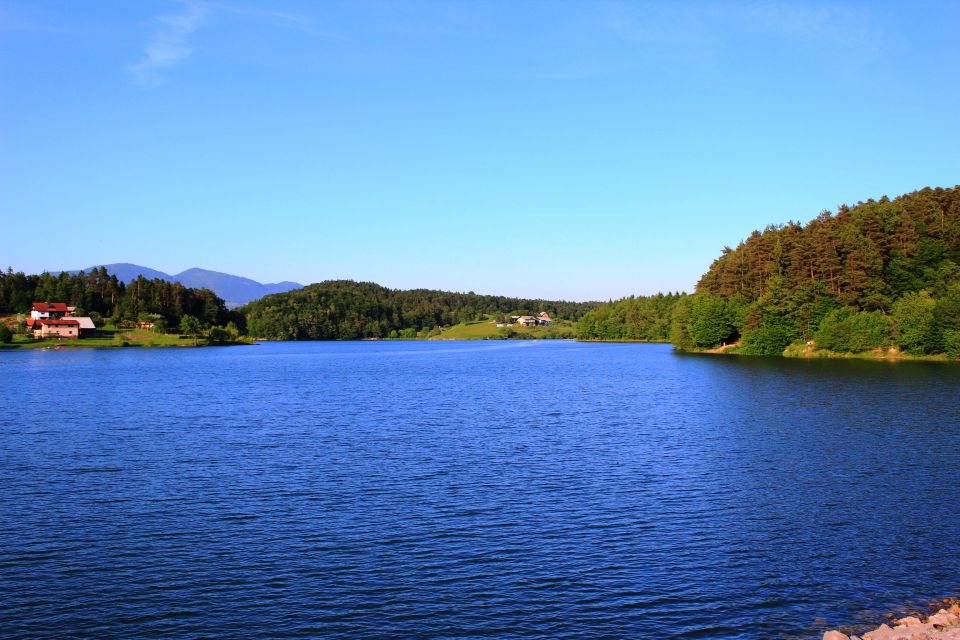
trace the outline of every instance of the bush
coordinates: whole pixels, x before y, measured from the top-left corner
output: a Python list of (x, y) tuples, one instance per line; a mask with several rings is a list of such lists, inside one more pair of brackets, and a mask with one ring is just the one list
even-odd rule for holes
[(827, 314), (821, 323), (815, 337), (818, 347), (844, 353), (858, 353), (881, 347), (885, 347), (891, 344), (894, 331), (894, 324), (890, 317), (878, 311), (870, 312), (854, 312), (848, 309), (837, 309)]
[(849, 350), (850, 339), (849, 332), (850, 328), (848, 320), (852, 313), (849, 309), (841, 308), (830, 312), (821, 320), (819, 327), (814, 336), (817, 346), (821, 348), (836, 351), (844, 352)]
[(746, 333), (744, 337), (744, 346), (741, 352), (747, 355), (755, 355), (768, 356), (781, 355), (792, 340), (790, 333), (781, 323), (768, 322), (755, 329)]
[(0, 343), (4, 344), (8, 344), (12, 342), (13, 335), (9, 328), (4, 324), (0, 323)]
[(208, 339), (210, 343), (224, 343), (233, 341), (235, 337), (231, 335), (228, 331), (220, 327), (214, 327), (209, 330)]
[(240, 333), (238, 328), (235, 323), (230, 322), (224, 327), (212, 327), (209, 331), (207, 337), (209, 342), (214, 343), (231, 343), (240, 341)]
[(743, 313), (744, 333), (743, 346), (741, 353), (748, 355), (760, 355), (765, 356), (782, 355), (789, 344), (800, 337), (799, 329), (793, 315), (781, 306), (771, 302), (753, 304)]
[(932, 353), (940, 349), (935, 330), (935, 317), (936, 301), (925, 291), (905, 294), (894, 306), (893, 313), (899, 333), (897, 341), (901, 349), (910, 353), (919, 354)]
[(850, 318), (851, 327), (850, 338), (850, 348), (852, 352), (862, 352), (877, 348), (890, 346), (893, 340), (894, 326), (890, 317), (878, 311), (868, 313), (862, 312), (856, 314)]
[(690, 335), (689, 330), (690, 316), (691, 306), (688, 298), (681, 300), (675, 305), (672, 316), (670, 334), (670, 340), (674, 346), (679, 351), (688, 351), (696, 348), (696, 344)]
[(947, 330), (944, 334), (945, 351), (948, 357), (953, 358), (960, 358), (960, 330)]
[(690, 313), (690, 319), (688, 328), (689, 334), (696, 346), (706, 348), (718, 347), (724, 342), (736, 336), (736, 328), (726, 300), (717, 297), (706, 295), (698, 295), (693, 297)]

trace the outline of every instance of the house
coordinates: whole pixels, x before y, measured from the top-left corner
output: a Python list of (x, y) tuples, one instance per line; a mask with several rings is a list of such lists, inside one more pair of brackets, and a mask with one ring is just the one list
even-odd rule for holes
[(36, 320), (54, 318), (61, 318), (65, 316), (69, 316), (76, 307), (69, 307), (64, 303), (33, 302), (31, 310), (31, 319)]
[(25, 322), (36, 338), (80, 338), (85, 332), (93, 332), (96, 328), (92, 319), (88, 317), (77, 317), (72, 315), (77, 308), (61, 302), (34, 302), (31, 307), (30, 318)]
[(75, 339), (79, 338), (80, 324), (77, 320), (68, 318), (58, 319), (47, 319), (36, 320), (34, 326), (34, 336), (40, 338), (62, 338)]
[(77, 321), (79, 326), (79, 333), (81, 337), (87, 334), (95, 332), (96, 328), (94, 321), (89, 317), (73, 316), (69, 316), (69, 319)]
[(155, 328), (155, 323), (148, 321), (141, 321), (136, 323), (139, 329), (151, 329)]
[(547, 312), (542, 312), (537, 316), (527, 315), (511, 316), (511, 320), (513, 324), (518, 324), (522, 326), (549, 326), (552, 324), (552, 320)]

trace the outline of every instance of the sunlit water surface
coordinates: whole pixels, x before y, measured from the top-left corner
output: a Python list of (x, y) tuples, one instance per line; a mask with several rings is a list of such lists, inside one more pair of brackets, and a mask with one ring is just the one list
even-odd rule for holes
[(393, 343), (278, 343), (236, 348), (0, 352), (0, 636), (40, 638), (358, 638), (776, 638), (817, 636), (825, 627), (875, 621), (883, 610), (960, 591), (960, 365), (679, 356), (668, 346), (547, 342)]

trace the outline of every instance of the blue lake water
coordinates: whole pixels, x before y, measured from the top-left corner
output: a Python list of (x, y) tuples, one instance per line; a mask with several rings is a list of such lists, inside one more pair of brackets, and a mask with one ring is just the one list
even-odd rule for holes
[(887, 608), (960, 592), (960, 365), (681, 356), (664, 345), (581, 344), (566, 342), (362, 343), (276, 343), (236, 348), (0, 352), (0, 636), (40, 638), (469, 638), (782, 638), (818, 636), (824, 628), (877, 620)]

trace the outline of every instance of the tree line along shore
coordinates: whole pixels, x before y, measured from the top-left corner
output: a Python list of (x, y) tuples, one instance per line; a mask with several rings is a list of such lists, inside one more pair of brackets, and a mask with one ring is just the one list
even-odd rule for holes
[[(798, 357), (860, 357), (894, 359), (960, 359), (960, 187), (921, 190), (891, 199), (885, 197), (823, 212), (805, 224), (796, 222), (767, 226), (733, 248), (726, 246), (697, 284), (694, 294), (676, 292), (626, 298), (604, 303), (541, 300), (430, 290), (393, 290), (373, 283), (342, 280), (322, 282), (284, 293), (272, 294), (231, 311), (213, 291), (141, 276), (127, 285), (101, 268), (73, 275), (0, 273), (0, 315), (15, 338), (19, 330), (15, 318), (37, 300), (59, 300), (77, 307), (116, 331), (150, 322), (157, 334), (193, 335), (194, 343), (236, 341), (245, 336), (271, 340), (575, 338), (589, 341), (671, 342), (678, 351)], [(510, 321), (514, 314), (550, 314), (551, 327), (524, 327)]]
[(960, 187), (948, 189), (924, 189), (892, 199), (885, 198), (840, 207), (836, 213), (825, 211), (806, 224), (791, 222), (755, 231), (735, 248), (726, 247), (698, 282), (695, 293), (626, 298), (606, 305), (584, 315), (578, 325), (579, 338), (669, 340), (678, 350), (803, 357), (960, 358)]

